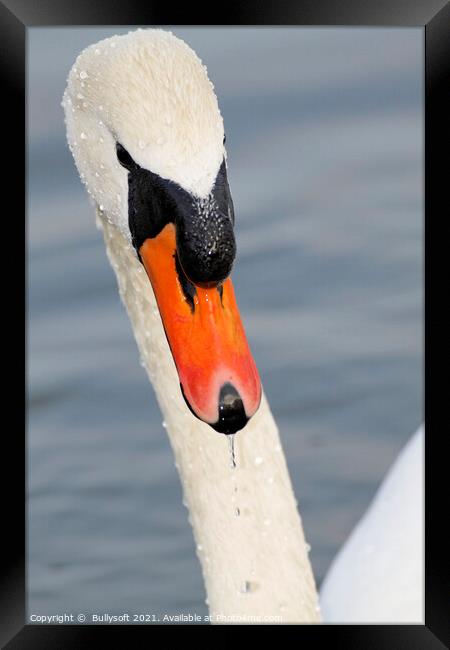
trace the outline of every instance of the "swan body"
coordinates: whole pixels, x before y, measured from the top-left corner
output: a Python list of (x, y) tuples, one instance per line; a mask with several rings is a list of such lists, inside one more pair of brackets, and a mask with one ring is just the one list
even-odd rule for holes
[(235, 439), (236, 469), (230, 467), (227, 439), (191, 413), (180, 391), (180, 381), (160, 316), (161, 299), (157, 300), (144, 267), (136, 254), (129, 228), (129, 201), (126, 169), (117, 161), (116, 148), (119, 141), (140, 168), (174, 183), (200, 201), (207, 199), (225, 155), (223, 121), (206, 70), (192, 50), (169, 32), (148, 29), (101, 41), (82, 52), (71, 70), (63, 100), (69, 142), (79, 173), (95, 205), (98, 225), (103, 231), (107, 254), (117, 278), (120, 295), (128, 313), (143, 364), (156, 393), (178, 469), (203, 574), (212, 622), (320, 622), (319, 604), (304, 535), (276, 425), (263, 393), (259, 407)]
[(421, 426), (408, 442), (385, 477), (369, 508), (335, 558), (324, 580), (321, 590), (321, 605), (324, 622), (336, 623), (421, 623), (424, 618), (423, 604), (424, 584), (423, 564), (424, 560), (423, 530), (424, 512), (423, 452), (424, 440), (424, 430)]

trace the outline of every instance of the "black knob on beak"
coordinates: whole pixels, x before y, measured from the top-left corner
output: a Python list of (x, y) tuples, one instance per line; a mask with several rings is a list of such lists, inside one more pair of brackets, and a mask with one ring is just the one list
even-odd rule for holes
[(209, 212), (195, 212), (191, 215), (177, 220), (177, 232), (176, 236), (178, 257), (185, 273), (191, 282), (201, 285), (203, 284), (214, 285), (226, 279), (231, 271), (236, 252), (236, 245), (232, 222), (226, 215), (213, 209)]

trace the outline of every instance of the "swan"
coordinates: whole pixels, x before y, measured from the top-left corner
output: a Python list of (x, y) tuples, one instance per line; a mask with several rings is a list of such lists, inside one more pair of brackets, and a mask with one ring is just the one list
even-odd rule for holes
[[(108, 257), (116, 274), (120, 296), (129, 315), (142, 362), (155, 391), (178, 469), (203, 574), (211, 622), (321, 622), (320, 606), (302, 526), (276, 424), (263, 391), (238, 310), (230, 274), (236, 251), (233, 204), (227, 178), (227, 162), (223, 121), (206, 68), (191, 48), (169, 31), (155, 29), (140, 30), (108, 38), (83, 50), (70, 70), (62, 102), (69, 146), (80, 176), (95, 207), (97, 225), (103, 232)], [(230, 444), (231, 459), (228, 463), (227, 440)]]
[[(320, 622), (322, 617), (327, 622), (418, 622), (422, 617), (422, 459), (423, 429), (417, 432), (388, 474), (369, 509), (335, 559), (321, 586), (320, 606), (301, 523), (277, 429), (261, 385), (240, 318), (229, 275), (236, 250), (233, 230), (234, 212), (228, 183), (223, 123), (212, 84), (199, 58), (185, 43), (166, 30), (145, 29), (107, 38), (81, 52), (70, 72), (63, 100), (68, 141), (78, 170), (95, 207), (97, 225), (103, 232), (107, 255), (116, 274), (120, 295), (129, 315), (143, 365), (155, 390), (181, 481), (203, 574), (212, 622)], [(231, 466), (226, 462), (225, 437), (230, 441), (239, 430), (231, 449)]]

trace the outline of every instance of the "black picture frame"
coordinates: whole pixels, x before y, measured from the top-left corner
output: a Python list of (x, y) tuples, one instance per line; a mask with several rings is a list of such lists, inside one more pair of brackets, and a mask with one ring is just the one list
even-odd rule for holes
[[(11, 206), (4, 215), (3, 267), (10, 270), (8, 314), (22, 315), (24, 278), (18, 254), (26, 231), (19, 214), (26, 209), (25, 149), (26, 143), (25, 115), (26, 89), (26, 34), (29, 27), (59, 25), (232, 25), (415, 26), (424, 28), (425, 50), (425, 345), (426, 500), (425, 625), (346, 625), (300, 626), (299, 641), (328, 641), (336, 648), (436, 649), (448, 646), (450, 635), (448, 604), (448, 552), (443, 527), (447, 510), (444, 505), (447, 472), (444, 448), (446, 420), (444, 410), (447, 401), (446, 362), (448, 321), (440, 307), (445, 296), (446, 262), (446, 250), (449, 231), (445, 217), (448, 210), (444, 195), (449, 181), (448, 174), (450, 46), (450, 4), (444, 0), (351, 0), (309, 0), (305, 2), (285, 2), (281, 6), (231, 2), (215, 8), (214, 17), (205, 5), (199, 12), (189, 5), (176, 15), (153, 3), (82, 0), (2, 0), (0, 4), (0, 39), (3, 119), (7, 127), (0, 131), (2, 136), (3, 196), (11, 200)], [(26, 493), (25, 436), (22, 424), (23, 401), (11, 410), (12, 396), (22, 394), (21, 365), (18, 361), (21, 340), (13, 347), (14, 336), (23, 339), (22, 320), (14, 324), (8, 316), (9, 332), (4, 339), (11, 351), (12, 368), (3, 374), (9, 396), (4, 413), (11, 424), (5, 427), (3, 442), (3, 475), (6, 479), (3, 498), (2, 573), (0, 596), (0, 640), (7, 649), (71, 648), (90, 647), (111, 637), (116, 644), (128, 643), (135, 634), (152, 635), (153, 626), (51, 626), (25, 624), (25, 501)]]

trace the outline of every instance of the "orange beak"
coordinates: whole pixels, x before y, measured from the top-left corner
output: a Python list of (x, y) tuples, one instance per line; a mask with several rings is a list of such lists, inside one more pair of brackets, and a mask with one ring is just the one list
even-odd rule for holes
[(228, 434), (243, 428), (249, 419), (258, 409), (261, 398), (261, 386), (258, 372), (247, 341), (237, 305), (231, 280), (227, 278), (221, 286), (204, 287), (191, 283), (184, 274), (177, 257), (175, 226), (169, 222), (156, 237), (146, 239), (140, 248), (139, 253), (153, 288), (168, 341), (177, 369), (184, 398), (193, 414), (220, 432)]

